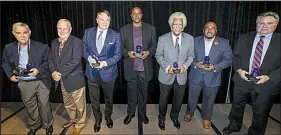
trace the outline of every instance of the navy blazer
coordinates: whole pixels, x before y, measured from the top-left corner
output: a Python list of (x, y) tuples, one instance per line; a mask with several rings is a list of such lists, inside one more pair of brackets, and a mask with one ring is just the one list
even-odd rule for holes
[[(109, 27), (107, 33), (103, 48), (100, 54), (98, 52), (96, 45), (96, 39), (97, 27), (91, 27), (93, 28), (86, 29), (82, 40), (83, 42), (84, 51), (83, 54), (83, 58), (87, 61), (85, 73), (88, 79), (93, 80), (95, 77), (97, 72), (99, 73), (101, 77), (104, 82), (107, 82), (116, 78), (117, 78), (118, 74), (117, 64), (120, 59), (121, 59), (121, 47), (120, 34)], [(88, 57), (92, 55), (96, 55), (97, 56), (99, 61), (105, 61), (107, 62), (107, 66), (103, 68), (99, 69), (91, 67), (88, 61)]]
[[(274, 95), (279, 93), (280, 91), (281, 82), (280, 77), (280, 68), (281, 64), (280, 59), (280, 39), (281, 37), (279, 33), (274, 32), (271, 39), (270, 43), (260, 68), (260, 74), (269, 76), (270, 80), (263, 84), (255, 85), (255, 91), (259, 93), (270, 95)], [(239, 69), (249, 71), (249, 65), (251, 53), (255, 36), (256, 36), (256, 32), (252, 32), (240, 35), (238, 39), (234, 50), (233, 57), (233, 67), (235, 71)], [(234, 77), (233, 75), (233, 80), (235, 83), (235, 85), (243, 86), (247, 84), (249, 82), (247, 82), (241, 78), (237, 72), (235, 72)]]
[[(51, 49), (48, 62), (49, 64), (49, 68), (51, 72), (52, 73), (56, 71), (62, 74), (62, 80), (66, 91), (71, 92), (72, 92), (81, 88), (85, 86), (85, 82), (84, 78), (82, 61), (83, 49), (82, 40), (74, 36), (70, 35), (70, 36), (65, 43), (64, 47), (62, 50), (61, 55), (59, 55), (59, 48), (60, 44), (57, 38), (51, 41)], [(57, 88), (58, 84), (57, 80), (55, 83), (55, 89)]]
[(205, 51), (205, 47), (204, 36), (199, 36), (201, 37), (196, 37), (194, 41), (194, 49), (195, 57), (191, 65), (191, 70), (189, 74), (189, 81), (198, 84), (202, 81), (202, 77), (203, 78), (207, 87), (216, 87), (221, 85), (221, 74), (222, 70), (232, 65), (232, 51), (230, 46), (228, 40), (216, 36), (211, 47), (209, 54), (210, 60), (210, 64), (214, 65), (215, 70), (209, 72), (203, 69), (200, 69), (195, 67), (197, 62), (202, 62), (204, 61)]
[[(52, 88), (51, 87), (51, 82), (50, 73), (48, 69), (48, 59), (49, 49), (48, 45), (30, 39), (30, 43), (29, 58), (28, 63), (32, 63), (34, 68), (36, 68), (39, 70), (39, 74), (36, 77), (37, 80), (41, 80), (48, 89)], [(18, 40), (13, 42), (6, 45), (5, 46), (3, 51), (2, 66), (8, 78), (12, 77), (13, 75), (14, 66), (18, 66), (19, 64), (18, 44)]]

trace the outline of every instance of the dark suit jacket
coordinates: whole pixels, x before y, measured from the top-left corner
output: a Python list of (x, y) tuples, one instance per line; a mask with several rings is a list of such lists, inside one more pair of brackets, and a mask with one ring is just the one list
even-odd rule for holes
[[(41, 80), (47, 88), (51, 89), (51, 84), (50, 73), (48, 69), (48, 59), (49, 49), (48, 45), (46, 45), (40, 42), (35, 41), (30, 39), (29, 62), (28, 60), (28, 63), (33, 63), (34, 68), (36, 68), (39, 70), (39, 74), (36, 77), (37, 80)], [(17, 40), (13, 42), (6, 45), (5, 46), (3, 51), (2, 66), (8, 78), (12, 77), (13, 75), (14, 66), (18, 66), (19, 64), (18, 44)]]
[(209, 72), (203, 69), (197, 68), (195, 68), (197, 62), (202, 62), (204, 61), (205, 51), (205, 47), (204, 36), (199, 36), (201, 37), (196, 37), (194, 41), (194, 49), (195, 57), (191, 65), (191, 70), (189, 74), (189, 81), (198, 84), (200, 83), (202, 78), (204, 78), (205, 84), (208, 87), (213, 87), (220, 86), (221, 84), (221, 76), (222, 70), (232, 65), (232, 53), (231, 48), (227, 40), (223, 38), (216, 36), (214, 40), (211, 48), (209, 54), (210, 59), (210, 63), (214, 65), (215, 69), (214, 71)]
[[(56, 71), (62, 74), (62, 80), (66, 91), (71, 92), (75, 90), (77, 90), (85, 86), (85, 80), (84, 80), (82, 60), (83, 50), (82, 41), (78, 38), (71, 35), (70, 36), (66, 42), (63, 49), (62, 50), (61, 55), (59, 55), (59, 48), (60, 44), (58, 40), (59, 39), (56, 39), (52, 40), (51, 45), (51, 49), (48, 62), (49, 64), (49, 68), (52, 74), (55, 70)], [(55, 82), (55, 88), (57, 88), (59, 82)]]
[[(153, 63), (154, 63), (152, 58), (155, 53), (157, 45), (157, 40), (155, 27), (149, 24), (143, 22), (142, 25), (142, 47), (143, 51), (149, 51), (149, 56), (145, 59), (143, 61), (146, 77), (147, 81), (151, 80), (153, 76)], [(120, 29), (120, 30), (122, 42), (122, 56), (124, 57), (123, 62), (124, 60), (124, 75), (126, 80), (130, 79), (132, 77), (136, 76), (136, 72), (133, 71), (133, 69), (134, 59), (131, 59), (128, 55), (128, 51), (134, 51), (134, 47), (133, 30), (133, 26), (132, 24), (128, 24), (124, 26)]]
[[(279, 33), (273, 33), (268, 49), (265, 55), (262, 63), (260, 69), (260, 74), (269, 76), (270, 80), (267, 82), (263, 84), (255, 85), (255, 90), (256, 92), (265, 94), (274, 95), (280, 92), (280, 64), (281, 66), (280, 59), (280, 38), (281, 38)], [(256, 32), (249, 32), (251, 33), (247, 33), (240, 36), (235, 47), (233, 55), (233, 67), (235, 71), (239, 69), (249, 71), (249, 60), (251, 55), (251, 51), (253, 46), (254, 39), (256, 34)], [(240, 85), (244, 86), (248, 82), (242, 79), (237, 72), (235, 74), (233, 78), (233, 79), (236, 84), (236, 85)]]
[[(97, 27), (91, 27), (93, 28), (86, 29), (83, 38), (83, 45), (84, 47), (83, 58), (87, 61), (85, 75), (86, 73), (87, 78), (93, 80), (95, 77), (98, 71), (103, 81), (106, 82), (110, 81), (116, 78), (118, 75), (117, 63), (121, 58), (121, 43), (120, 34), (109, 27), (108, 29), (104, 45), (100, 54), (98, 52), (96, 45), (96, 41)], [(89, 65), (88, 58), (91, 55), (95, 55), (97, 56), (99, 61), (105, 61), (107, 62), (107, 66), (101, 69), (93, 68)]]

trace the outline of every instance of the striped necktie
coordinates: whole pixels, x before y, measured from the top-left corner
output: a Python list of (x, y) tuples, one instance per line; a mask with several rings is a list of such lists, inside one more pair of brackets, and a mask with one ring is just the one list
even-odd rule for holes
[(262, 52), (264, 43), (263, 38), (264, 40), (265, 36), (260, 36), (260, 40), (257, 44), (255, 51), (254, 58), (253, 57), (252, 67), (251, 71), (252, 71), (256, 68), (259, 69), (260, 67), (262, 55)]

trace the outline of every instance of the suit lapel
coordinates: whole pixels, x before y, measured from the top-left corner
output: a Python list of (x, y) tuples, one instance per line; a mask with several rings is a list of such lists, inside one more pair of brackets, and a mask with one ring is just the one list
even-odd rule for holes
[[(66, 51), (69, 49), (73, 42), (72, 43), (73, 37), (72, 39), (71, 34), (65, 43), (63, 48), (59, 57), (59, 60), (61, 60), (63, 56), (64, 56)], [(59, 43), (58, 48), (60, 45)]]
[(103, 46), (102, 51), (101, 49), (101, 53), (104, 51), (106, 51), (106, 46), (110, 43), (112, 36), (112, 32), (110, 28), (108, 28), (108, 29), (105, 40)]
[(16, 49), (13, 49), (17, 52), (15, 52), (17, 57), (15, 57), (14, 61), (13, 61), (15, 66), (18, 66), (19, 64), (19, 52), (18, 48), (19, 50), (18, 46), (18, 42), (14, 42), (15, 44), (14, 45)]
[(172, 49), (172, 54), (176, 54), (176, 50), (175, 49), (173, 40), (172, 36), (172, 32), (170, 32), (168, 40), (168, 44), (169, 44), (171, 51)]
[[(217, 51), (217, 48), (218, 46), (214, 44), (217, 43), (219, 44), (219, 41), (217, 37), (215, 37), (215, 39), (213, 41), (210, 51), (208, 56), (215, 56)], [(210, 59), (212, 59), (211, 57)]]
[(260, 66), (262, 69), (263, 65), (269, 65), (266, 63), (272, 61), (270, 60), (271, 56), (269, 55), (272, 55), (268, 52), (275, 52), (276, 50), (275, 49), (275, 45), (278, 44), (277, 41), (276, 33), (275, 35), (274, 32), (271, 38), (271, 41), (270, 42), (267, 50), (262, 63)]
[(134, 45), (133, 32), (133, 26), (134, 25), (130, 24), (130, 28), (127, 32), (128, 36), (130, 40), (129, 43), (133, 43), (129, 45), (127, 45), (127, 47), (129, 50), (134, 50)]
[(199, 57), (203, 59), (201, 60), (200, 58), (200, 61), (203, 61), (205, 54), (205, 46), (204, 37), (203, 36), (199, 39), (198, 43), (199, 41), (198, 46), (199, 52), (198, 50), (199, 54)]
[(89, 33), (91, 38), (89, 39), (93, 41), (89, 41), (89, 46), (95, 55), (99, 54), (98, 53), (96, 43), (96, 37), (97, 31), (97, 27), (95, 27), (92, 31), (92, 33)]

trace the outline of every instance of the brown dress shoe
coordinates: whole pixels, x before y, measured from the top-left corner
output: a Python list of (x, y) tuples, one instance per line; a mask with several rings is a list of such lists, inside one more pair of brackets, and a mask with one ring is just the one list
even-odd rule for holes
[(62, 127), (63, 128), (67, 128), (73, 125), (75, 123), (73, 122), (67, 122), (63, 124)]
[(187, 114), (184, 116), (184, 120), (188, 122), (191, 121), (192, 117), (192, 115)]
[(211, 121), (209, 120), (203, 120), (203, 127), (207, 129), (209, 129), (211, 125)]
[(79, 135), (80, 131), (81, 133), (82, 128), (74, 128), (72, 132), (72, 135)]

